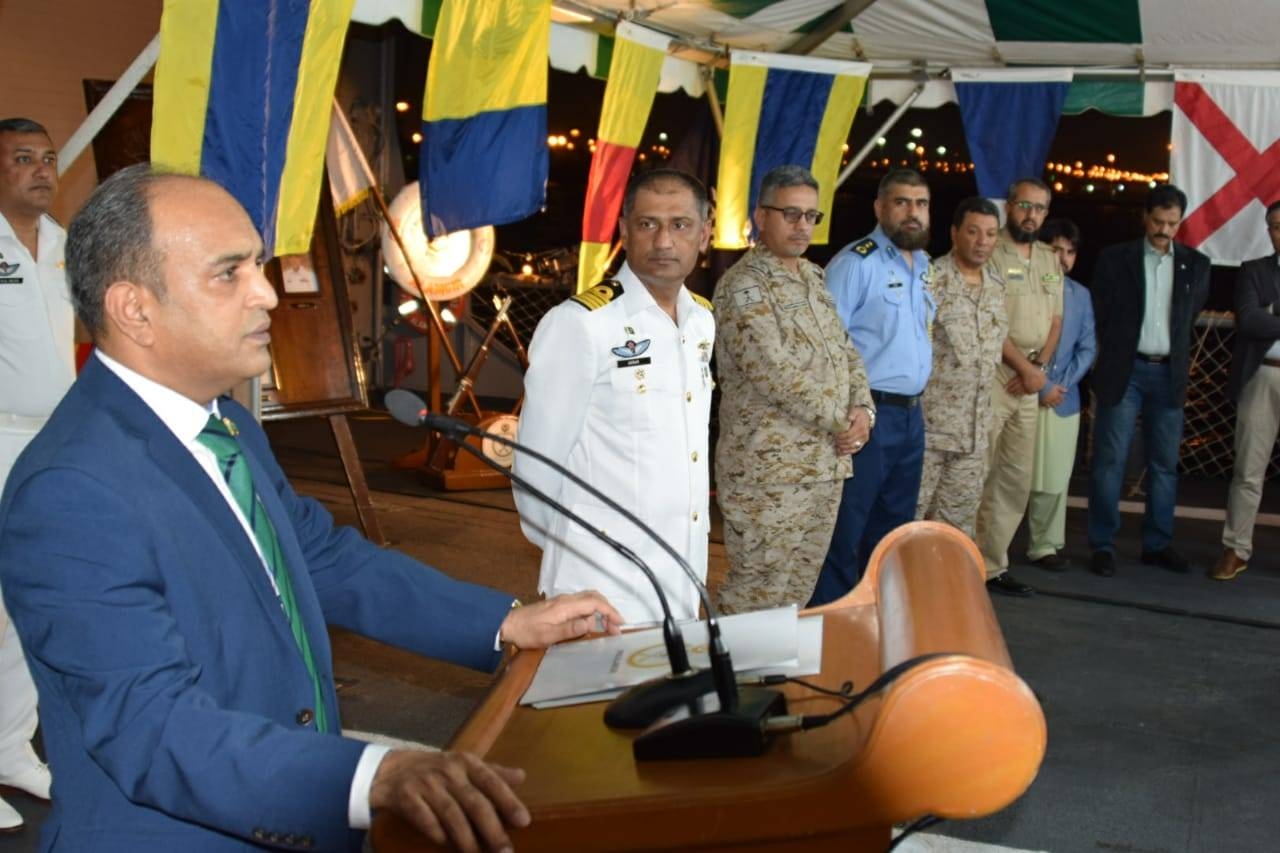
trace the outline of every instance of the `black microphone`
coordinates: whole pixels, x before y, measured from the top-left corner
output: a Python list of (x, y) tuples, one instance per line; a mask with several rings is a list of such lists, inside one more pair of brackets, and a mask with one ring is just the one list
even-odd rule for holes
[[(456, 441), (463, 448), (520, 487), (610, 545), (638, 566), (656, 590), (664, 613), (664, 639), (669, 622), (679, 638), (661, 587), (651, 570), (631, 552), (465, 441), (468, 436), (486, 438), (525, 454), (560, 473), (635, 525), (677, 563), (694, 585), (707, 612), (710, 670), (690, 673), (681, 638), (679, 655), (672, 655), (670, 639), (667, 643), (674, 674), (630, 688), (612, 702), (605, 713), (605, 723), (616, 728), (638, 728), (658, 722), (634, 741), (633, 752), (638, 759), (717, 757), (757, 755), (763, 753), (770, 735), (763, 722), (786, 711), (785, 697), (778, 691), (751, 687), (739, 691), (728, 650), (724, 646), (715, 609), (705, 586), (685, 560), (673, 547), (625, 507), (556, 461), (505, 436), (480, 429), (463, 420), (430, 412), (422, 401), (410, 392), (397, 388), (385, 395), (389, 412), (403, 424), (429, 427)], [(666, 720), (658, 719), (675, 708)], [(682, 658), (686, 669), (677, 669)]]

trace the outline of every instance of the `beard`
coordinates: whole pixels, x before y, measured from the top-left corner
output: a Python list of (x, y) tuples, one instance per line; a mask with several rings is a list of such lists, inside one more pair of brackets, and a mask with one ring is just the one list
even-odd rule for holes
[(1039, 228), (1031, 230), (1024, 229), (1020, 226), (1015, 226), (1011, 220), (1007, 225), (1007, 231), (1014, 242), (1022, 244), (1030, 244), (1036, 242), (1039, 236)]
[(907, 230), (904, 226), (909, 222), (920, 224), (918, 220), (907, 220), (896, 226), (881, 226), (886, 234), (898, 249), (907, 252), (926, 249), (929, 242), (929, 232), (927, 226), (915, 231)]

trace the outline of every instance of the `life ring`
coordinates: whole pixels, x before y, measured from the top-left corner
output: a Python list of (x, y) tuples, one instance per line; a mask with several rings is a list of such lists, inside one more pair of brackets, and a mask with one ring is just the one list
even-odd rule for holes
[[(412, 260), (412, 270), (416, 272), (428, 299), (437, 302), (448, 301), (465, 295), (481, 281), (493, 260), (496, 233), (491, 225), (453, 232), (429, 241), (423, 229), (419, 185), (416, 181), (407, 185), (399, 192), (389, 208), (390, 216)], [(382, 250), (385, 263), (393, 280), (412, 297), (420, 298), (409, 264), (385, 221), (382, 226)]]

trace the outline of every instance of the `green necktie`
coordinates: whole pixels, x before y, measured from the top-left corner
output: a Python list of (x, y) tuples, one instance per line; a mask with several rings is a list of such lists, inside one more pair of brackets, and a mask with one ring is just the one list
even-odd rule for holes
[(310, 646), (297, 605), (290, 577), (274, 528), (254, 488), (248, 465), (243, 461), (234, 425), (229, 419), (219, 419), (212, 413), (197, 440), (215, 455), (221, 472), (236, 503), (247, 520), (277, 587), (281, 604), (313, 684), (316, 728), (322, 732), (328, 730), (322, 690)]

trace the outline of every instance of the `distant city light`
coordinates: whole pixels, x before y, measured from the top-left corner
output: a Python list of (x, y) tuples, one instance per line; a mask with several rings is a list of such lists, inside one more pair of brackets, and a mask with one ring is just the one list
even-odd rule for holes
[(910, 135), (914, 138), (921, 138), (923, 135), (923, 130), (917, 127), (910, 130)]
[(404, 113), (408, 111), (412, 106), (406, 101), (397, 101), (395, 105), (396, 112)]

